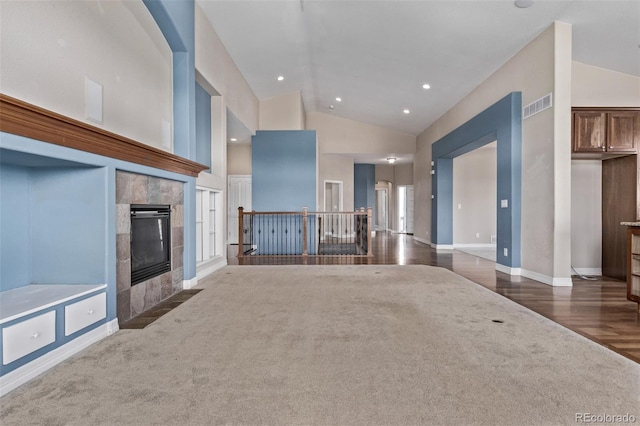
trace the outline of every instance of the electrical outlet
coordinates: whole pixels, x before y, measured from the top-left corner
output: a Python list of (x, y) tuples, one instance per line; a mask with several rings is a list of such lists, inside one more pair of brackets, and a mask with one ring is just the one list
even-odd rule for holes
[(503, 199), (502, 201), (501, 199), (501, 208), (508, 208), (508, 201), (507, 199)]
[(476, 233), (476, 238), (480, 238), (480, 233)]
[(461, 210), (462, 208), (462, 204), (458, 204), (458, 210)]
[(505, 248), (503, 249), (504, 257), (508, 257), (508, 248)]

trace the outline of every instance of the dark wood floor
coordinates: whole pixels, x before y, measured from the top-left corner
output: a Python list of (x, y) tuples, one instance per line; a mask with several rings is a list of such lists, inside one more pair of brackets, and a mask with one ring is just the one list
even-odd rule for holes
[(495, 271), (495, 262), (457, 251), (437, 251), (426, 245), (415, 241), (410, 235), (379, 233), (373, 240), (374, 258), (310, 257), (304, 260), (300, 257), (260, 257), (250, 256), (237, 259), (237, 246), (229, 246), (228, 264), (256, 265), (309, 264), (389, 264), (398, 265), (417, 264), (444, 267), (520, 304), (622, 355), (640, 364), (640, 315), (637, 304), (626, 299), (626, 282), (604, 277), (596, 281), (586, 281), (574, 278), (573, 287), (553, 287), (522, 277), (514, 277)]

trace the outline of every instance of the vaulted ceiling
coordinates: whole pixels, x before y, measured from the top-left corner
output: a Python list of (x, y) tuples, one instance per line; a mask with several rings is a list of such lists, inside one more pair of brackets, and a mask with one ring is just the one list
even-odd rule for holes
[[(258, 97), (262, 99), (300, 90), (306, 112), (319, 111), (417, 135), (465, 96), (554, 21), (570, 23), (573, 29), (573, 60), (640, 77), (640, 1), (573, 1), (537, 0), (530, 8), (519, 8), (510, 0), (347, 1), (333, 0), (249, 1), (197, 0), (242, 73)], [(429, 84), (431, 89), (423, 89), (423, 84)]]

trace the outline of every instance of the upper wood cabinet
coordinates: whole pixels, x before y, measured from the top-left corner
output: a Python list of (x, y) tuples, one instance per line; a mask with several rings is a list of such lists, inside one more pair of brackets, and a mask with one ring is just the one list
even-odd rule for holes
[(573, 108), (573, 151), (585, 153), (593, 152), (608, 153), (636, 153), (640, 144), (640, 110), (617, 108), (613, 109), (601, 108)]

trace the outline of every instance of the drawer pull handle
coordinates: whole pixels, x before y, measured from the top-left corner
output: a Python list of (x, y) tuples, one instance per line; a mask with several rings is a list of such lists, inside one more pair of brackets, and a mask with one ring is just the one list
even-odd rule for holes
[(36, 332), (32, 334), (31, 337), (33, 339), (35, 339), (39, 337), (40, 335), (40, 333), (38, 332)]
[(95, 311), (91, 309), (89, 310), (88, 310), (87, 314), (90, 315), (92, 315), (94, 312)]

